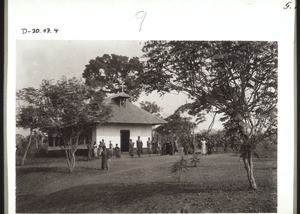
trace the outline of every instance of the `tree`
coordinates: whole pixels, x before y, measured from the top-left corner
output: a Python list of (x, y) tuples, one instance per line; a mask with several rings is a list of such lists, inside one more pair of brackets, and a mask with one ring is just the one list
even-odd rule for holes
[(158, 92), (165, 93), (173, 90), (185, 92), (193, 100), (193, 104), (197, 107), (194, 113), (209, 112), (224, 115), (221, 119), (225, 128), (230, 135), (235, 136), (241, 146), (241, 156), (243, 159), (249, 183), (251, 188), (257, 189), (257, 185), (254, 177), (252, 156), (256, 144), (260, 142), (265, 138), (277, 134), (277, 58), (277, 42), (249, 42), (235, 41), (231, 42), (213, 41), (201, 42), (195, 41), (191, 42), (187, 41), (150, 41), (145, 43), (143, 50), (145, 53), (144, 57), (147, 59), (147, 70), (142, 76), (143, 83), (147, 91), (157, 90)]
[(146, 111), (152, 114), (159, 115), (160, 117), (160, 113), (162, 110), (161, 106), (160, 108), (155, 102), (144, 101), (146, 102), (143, 101), (139, 103), (141, 108)]
[(24, 145), (25, 147), (27, 143), (28, 144), (27, 140), (26, 140), (25, 136), (24, 136), (20, 134), (16, 134), (16, 155), (24, 155)]
[(33, 133), (32, 139), (35, 143), (35, 148), (38, 149), (39, 147), (39, 145), (43, 145), (43, 142), (46, 136), (44, 135), (46, 134), (38, 130), (35, 130)]
[(179, 113), (175, 113), (164, 119), (165, 120), (169, 123), (167, 123), (163, 124), (158, 127), (157, 127), (155, 131), (161, 134), (169, 134), (171, 133), (177, 136), (186, 135), (190, 135), (191, 133), (189, 128), (191, 125), (190, 118), (182, 117)]
[(168, 122), (168, 123), (160, 125), (160, 126), (155, 129), (155, 132), (161, 136), (169, 137), (173, 140), (177, 140), (178, 141), (179, 145), (183, 146), (187, 145), (189, 149), (192, 145), (194, 149), (194, 142), (191, 137), (192, 137), (192, 129), (194, 124), (191, 122), (191, 118), (189, 117), (182, 117), (179, 111), (175, 111), (175, 113), (164, 119)]
[(25, 101), (27, 104), (27, 106), (17, 108), (17, 112), (16, 125), (18, 127), (23, 127), (24, 129), (28, 129), (30, 130), (30, 134), (28, 143), (25, 150), (21, 163), (22, 166), (23, 164), (24, 166), (28, 151), (31, 145), (33, 132), (38, 128), (38, 110), (37, 106), (35, 106), (38, 95), (37, 91), (33, 88), (30, 87), (18, 92), (17, 95), (17, 102), (20, 101)]
[(143, 66), (137, 57), (129, 58), (125, 56), (121, 56), (113, 54), (109, 55), (105, 54), (101, 57), (97, 57), (94, 59), (90, 60), (84, 71), (82, 75), (85, 80), (86, 84), (95, 90), (99, 90), (104, 91), (108, 93), (115, 93), (120, 91), (122, 85), (124, 84), (127, 87), (123, 90), (130, 95), (132, 100), (136, 101), (139, 96), (141, 92), (141, 87), (138, 76), (143, 72)]
[[(75, 78), (68, 79), (64, 77), (55, 83), (48, 80), (43, 80), (42, 84), (39, 89), (31, 89), (37, 95), (31, 99), (28, 99), (28, 89), (23, 89), (18, 92), (18, 97), (25, 103), (31, 103), (35, 110), (36, 116), (35, 127), (41, 131), (50, 134), (54, 134), (62, 138), (62, 148), (65, 152), (67, 162), (70, 172), (74, 172), (75, 162), (75, 156), (80, 138), (83, 135), (92, 127), (97, 123), (105, 122), (110, 115), (110, 111), (103, 101), (104, 97), (103, 93), (90, 90), (82, 81)], [(26, 125), (26, 121), (21, 118), (19, 122), (20, 126), (24, 127), (22, 121)], [(25, 106), (20, 108), (21, 112), (29, 107)]]

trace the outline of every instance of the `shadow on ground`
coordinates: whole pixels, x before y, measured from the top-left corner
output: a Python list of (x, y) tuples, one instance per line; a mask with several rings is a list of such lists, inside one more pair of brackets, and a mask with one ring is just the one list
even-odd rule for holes
[[(189, 212), (198, 212), (202, 210), (214, 212), (235, 211), (223, 204), (214, 203), (212, 200), (215, 196), (215, 201), (219, 201), (219, 197), (223, 197), (227, 194), (227, 198), (222, 199), (226, 202), (227, 199), (234, 200), (231, 196), (236, 195), (241, 199), (245, 196), (253, 195), (253, 200), (250, 199), (248, 204), (243, 203), (243, 210), (239, 209), (238, 212), (246, 211), (249, 212), (273, 212), (277, 209), (272, 206), (272, 202), (268, 203), (264, 203), (263, 207), (259, 207), (255, 200), (255, 196), (260, 191), (252, 191), (243, 186), (238, 185), (229, 187), (212, 186), (204, 187), (183, 183), (155, 183), (128, 185), (114, 184), (108, 185), (98, 184), (77, 186), (58, 191), (42, 197), (36, 198), (32, 196), (27, 201), (26, 196), (17, 197), (17, 212), (81, 212), (85, 213), (98, 212), (177, 212), (188, 204)], [(168, 201), (172, 201), (173, 206), (167, 206), (172, 204)], [(189, 195), (191, 199), (188, 203)]]

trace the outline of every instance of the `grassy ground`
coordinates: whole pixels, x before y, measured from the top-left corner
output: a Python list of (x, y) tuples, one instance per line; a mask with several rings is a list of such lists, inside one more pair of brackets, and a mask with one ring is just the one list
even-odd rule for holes
[(82, 158), (78, 162), (74, 173), (69, 173), (64, 158), (35, 159), (35, 164), (17, 167), (17, 187), (16, 194), (17, 198), (16, 205), (17, 212), (79, 212), (83, 213), (124, 212), (132, 212), (136, 213), (145, 212), (151, 213), (174, 212), (195, 212), (199, 213), (208, 212), (277, 212), (277, 165), (276, 158), (265, 158), (255, 159), (254, 164), (255, 175), (259, 187), (258, 191), (248, 190), (248, 184), (242, 162), (235, 153), (226, 153), (222, 154), (213, 154), (209, 156), (201, 156), (200, 164), (186, 172), (182, 176), (181, 182), (177, 181), (174, 175), (170, 171), (172, 164), (179, 159), (181, 155), (168, 156), (144, 155), (140, 158), (130, 158), (126, 155), (119, 159), (110, 159), (109, 170), (100, 170), (100, 160), (87, 161)]

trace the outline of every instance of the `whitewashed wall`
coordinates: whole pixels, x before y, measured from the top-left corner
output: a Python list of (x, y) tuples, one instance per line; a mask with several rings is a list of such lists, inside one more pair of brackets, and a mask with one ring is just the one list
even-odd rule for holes
[(109, 142), (110, 140), (115, 148), (116, 144), (121, 145), (120, 140), (121, 140), (120, 135), (120, 130), (129, 130), (130, 132), (130, 140), (131, 138), (134, 143), (135, 141), (135, 148), (136, 146), (136, 141), (139, 135), (143, 143), (143, 147), (147, 147), (147, 143), (148, 138), (152, 139), (152, 126), (150, 125), (144, 125), (124, 124), (109, 124), (107, 125), (98, 125), (93, 131), (93, 137), (92, 135), (93, 142), (97, 141), (97, 145), (103, 138), (104, 140), (107, 148), (109, 146)]

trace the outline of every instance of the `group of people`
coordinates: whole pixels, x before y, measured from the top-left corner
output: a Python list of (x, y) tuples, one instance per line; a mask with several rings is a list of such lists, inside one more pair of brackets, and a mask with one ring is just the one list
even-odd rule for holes
[[(178, 144), (176, 139), (167, 138), (163, 140), (153, 139), (152, 138), (152, 142), (149, 136), (146, 145), (147, 143), (147, 153), (149, 157), (151, 154), (162, 155), (174, 155), (178, 150)], [(121, 150), (117, 143), (115, 147), (114, 147), (110, 140), (109, 143), (109, 147), (107, 149), (103, 138), (98, 144), (94, 141), (93, 150), (93, 156), (96, 158), (101, 158), (101, 169), (108, 169), (108, 160), (114, 156), (117, 158), (121, 158)], [(129, 142), (129, 154), (132, 159), (135, 153), (140, 158), (143, 151), (143, 143), (139, 135), (135, 143), (130, 138)], [(183, 142), (183, 149), (185, 154), (190, 154), (190, 148), (189, 141)], [(136, 148), (134, 147), (136, 142)]]
[[(168, 138), (166, 142), (160, 142), (157, 140), (152, 139), (152, 142), (150, 138), (150, 136), (147, 141), (147, 153), (149, 157), (151, 154), (164, 155), (172, 155), (176, 153), (174, 152), (178, 152), (178, 146), (177, 141), (172, 141), (169, 139)], [(140, 138), (140, 136), (138, 136), (138, 138), (136, 142), (136, 153), (138, 157), (141, 157), (141, 155), (143, 152), (143, 143)], [(134, 147), (135, 143), (130, 138), (129, 145), (129, 153), (130, 157), (134, 157), (135, 150)]]
[(160, 141), (157, 139), (153, 139), (152, 144), (151, 142), (152, 147), (150, 151), (151, 153), (159, 155), (172, 155), (178, 152), (178, 143), (176, 139), (174, 140), (170, 139), (172, 138), (168, 138), (165, 140), (160, 140)]
[[(153, 140), (152, 146), (153, 150), (153, 153), (160, 155), (174, 155), (174, 154), (179, 152), (180, 146), (183, 150), (183, 152), (185, 155), (192, 154), (195, 152), (195, 147), (193, 139), (189, 136), (183, 136), (182, 138), (174, 137), (167, 137), (159, 139)], [(179, 139), (180, 143), (178, 143), (178, 141)], [(180, 144), (181, 146), (178, 145)]]
[(183, 146), (183, 150), (185, 155), (193, 154), (195, 151), (195, 146), (193, 142), (193, 139), (192, 138), (188, 136), (188, 137), (183, 138), (182, 142)]
[(120, 158), (121, 156), (121, 152), (120, 148), (117, 143), (115, 148), (113, 145), (110, 140), (109, 144), (109, 148), (106, 148), (106, 146), (103, 138), (102, 141), (99, 142), (99, 144), (98, 146), (96, 142), (94, 142), (93, 149), (93, 155), (96, 159), (97, 158), (101, 157), (101, 169), (108, 169), (108, 159), (113, 157), (114, 154), (117, 157), (115, 158)]
[[(138, 157), (140, 158), (142, 153), (143, 153), (143, 143), (140, 138), (140, 136), (138, 136), (138, 138), (136, 142), (136, 152)], [(130, 157), (134, 158), (134, 143), (131, 138), (129, 141), (129, 153)], [(147, 141), (147, 152), (149, 156), (151, 153), (151, 149), (150, 142), (151, 144), (150, 138), (150, 136)]]

